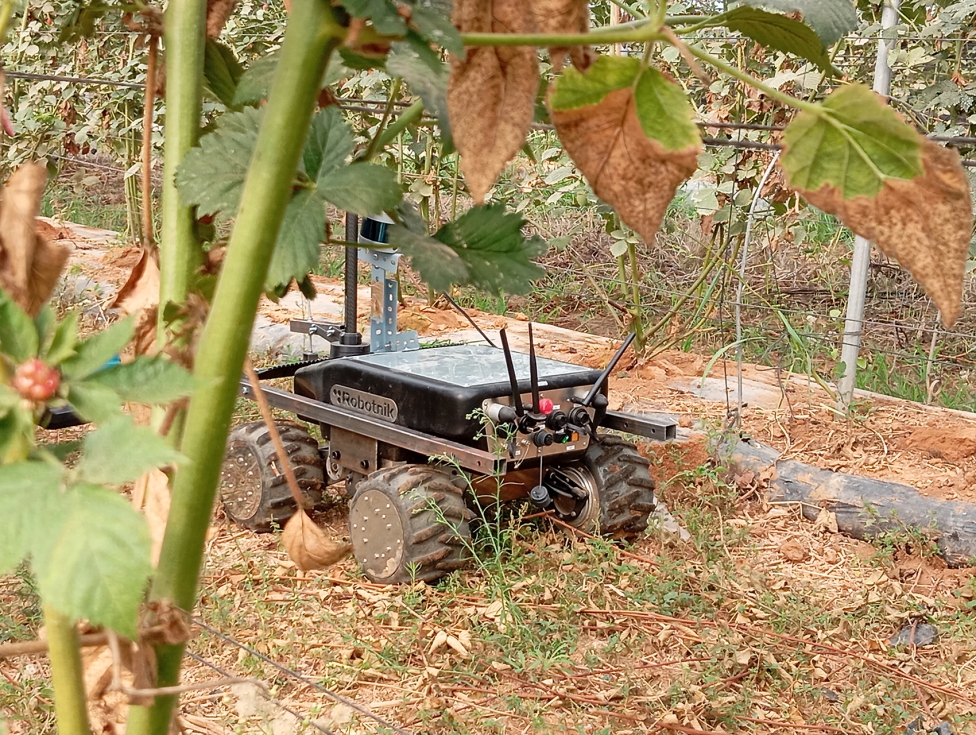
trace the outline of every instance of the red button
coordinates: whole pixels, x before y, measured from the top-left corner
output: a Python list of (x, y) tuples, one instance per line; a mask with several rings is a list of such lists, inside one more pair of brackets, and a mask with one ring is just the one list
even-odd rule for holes
[(541, 413), (545, 415), (549, 415), (553, 410), (554, 406), (552, 400), (544, 397), (540, 399), (539, 406)]

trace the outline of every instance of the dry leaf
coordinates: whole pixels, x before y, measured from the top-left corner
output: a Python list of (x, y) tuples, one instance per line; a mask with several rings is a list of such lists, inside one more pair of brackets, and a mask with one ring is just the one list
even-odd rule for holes
[[(589, 3), (585, 0), (533, 0), (532, 5), (539, 32), (549, 34), (587, 33), (589, 29)], [(582, 71), (589, 67), (595, 58), (595, 54), (590, 46), (573, 46), (571, 47), (549, 47), (548, 51), (553, 65), (553, 73), (557, 73), (563, 68), (565, 56), (568, 52), (574, 67)]]
[(169, 512), (171, 495), (169, 485), (169, 479), (165, 473), (158, 469), (154, 469), (140, 477), (135, 483), (132, 493), (132, 502), (136, 508), (143, 511), (146, 517), (150, 532), (151, 542), (151, 555), (153, 566), (157, 566)]
[(68, 248), (38, 236), (36, 220), (46, 181), (46, 168), (40, 164), (29, 163), (22, 166), (9, 177), (0, 199), (0, 284), (12, 299), (34, 317), (48, 299), (61, 274), (70, 252)]
[(835, 215), (856, 232), (877, 245), (883, 253), (894, 258), (921, 284), (940, 310), (943, 326), (950, 327), (959, 316), (963, 282), (973, 226), (972, 208), (968, 180), (957, 152), (925, 139), (920, 139), (924, 175), (911, 180), (888, 178), (876, 198), (858, 196), (845, 200), (838, 189), (826, 184), (815, 191), (803, 191), (804, 197), (818, 208)]
[(615, 208), (622, 220), (640, 234), (647, 243), (651, 244), (678, 186), (695, 172), (700, 145), (671, 152), (656, 141), (647, 137), (637, 116), (632, 88), (611, 91), (598, 104), (566, 110), (549, 109), (558, 134), (566, 151), (589, 182), (595, 194)]
[(329, 537), (312, 521), (304, 510), (300, 510), (286, 523), (282, 536), (282, 542), (289, 556), (301, 571), (324, 568), (335, 564), (347, 556), (351, 550), (351, 545), (339, 542)]
[(788, 560), (792, 562), (803, 562), (809, 558), (809, 551), (795, 540), (788, 540), (780, 546), (780, 553)]
[(826, 531), (832, 533), (839, 533), (836, 513), (830, 511), (826, 508), (822, 508), (818, 514), (818, 516), (815, 521), (815, 527), (824, 529)]
[[(448, 108), (454, 140), (461, 158), (460, 167), (473, 199), (480, 205), (502, 169), (521, 149), (532, 122), (539, 83), (539, 68), (535, 48), (528, 46), (510, 47), (468, 47), (465, 58), (453, 58), (448, 89)], [(455, 0), (453, 21), (462, 33), (529, 33), (537, 30), (530, 3), (520, 0)]]
[(149, 249), (143, 249), (137, 262), (132, 268), (126, 281), (111, 304), (110, 308), (119, 308), (123, 314), (131, 314), (144, 309), (150, 309), (158, 306), (160, 281), (160, 273), (155, 252)]
[(448, 634), (443, 630), (438, 630), (428, 650), (428, 655), (435, 653), (440, 648), (448, 642)]

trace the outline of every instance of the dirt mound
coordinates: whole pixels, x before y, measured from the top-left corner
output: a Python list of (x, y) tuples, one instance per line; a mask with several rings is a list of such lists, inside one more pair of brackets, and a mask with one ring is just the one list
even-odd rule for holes
[(944, 459), (950, 462), (960, 462), (976, 454), (976, 427), (966, 429), (958, 426), (945, 427), (941, 426), (923, 426), (914, 430), (902, 443), (904, 447), (926, 453), (931, 457)]

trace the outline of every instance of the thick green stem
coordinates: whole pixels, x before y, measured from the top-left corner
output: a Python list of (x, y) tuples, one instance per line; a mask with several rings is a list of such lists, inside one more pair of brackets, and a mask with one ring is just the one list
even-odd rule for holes
[(69, 618), (45, 605), (43, 611), (55, 699), (55, 710), (59, 735), (90, 735), (90, 729), (88, 720), (78, 632), (74, 622)]
[[(185, 301), (193, 273), (199, 262), (200, 250), (194, 231), (194, 210), (181, 204), (175, 182), (176, 170), (186, 154), (197, 142), (201, 123), (203, 87), (203, 67), (205, 51), (206, 0), (170, 0), (165, 13), (165, 33), (164, 37), (166, 70), (164, 168), (161, 204), (160, 272), (160, 304)], [(162, 307), (160, 313), (160, 336), (163, 336)]]
[(658, 30), (659, 26), (645, 19), (619, 25), (596, 29), (589, 33), (581, 34), (540, 34), (471, 33), (461, 34), (465, 46), (558, 46), (603, 45), (607, 44), (666, 40), (666, 36)]
[[(3, 0), (0, 4), (0, 44), (4, 41), (5, 36), (16, 5), (15, 0)], [(27, 15), (26, 9), (24, 15)]]
[[(241, 198), (241, 202), (207, 323), (201, 336), (194, 375), (202, 387), (195, 392), (189, 405), (181, 449), (189, 461), (178, 471), (173, 488), (172, 503), (158, 569), (150, 594), (152, 600), (168, 600), (183, 610), (193, 610), (205, 541), (234, 403), (253, 321), (314, 108), (320, 80), (330, 53), (343, 39), (346, 30), (335, 22), (328, 0), (294, 0), (278, 66)], [(166, 735), (176, 697), (157, 697), (153, 708), (138, 714), (138, 727), (129, 726), (129, 735)], [(159, 687), (177, 685), (183, 646), (162, 646), (157, 649)]]

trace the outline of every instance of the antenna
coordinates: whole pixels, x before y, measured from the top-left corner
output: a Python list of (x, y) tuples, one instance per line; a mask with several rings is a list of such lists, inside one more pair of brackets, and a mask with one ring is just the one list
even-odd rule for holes
[(512, 397), (513, 407), (517, 417), (521, 418), (524, 414), (524, 409), (522, 403), (511, 349), (508, 341), (506, 329), (502, 328), (499, 333), (505, 358), (510, 383), (512, 391)]
[(532, 395), (532, 412), (538, 414), (541, 412), (537, 361), (534, 344), (533, 336), (532, 323), (528, 322), (528, 329), (529, 351), (530, 373), (530, 379)]
[(624, 342), (601, 373), (599, 377), (590, 390), (580, 403), (585, 407), (590, 406), (603, 385), (622, 357), (624, 353), (634, 340), (637, 333), (631, 332)]

